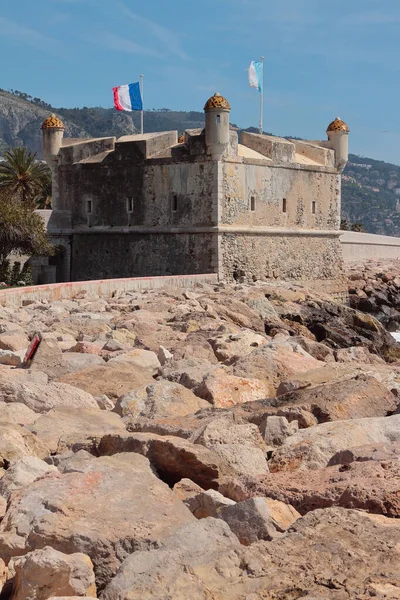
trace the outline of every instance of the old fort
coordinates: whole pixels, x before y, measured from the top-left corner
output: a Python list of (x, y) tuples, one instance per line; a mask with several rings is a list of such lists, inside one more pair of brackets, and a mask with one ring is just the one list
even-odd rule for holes
[(348, 159), (348, 126), (337, 117), (327, 128), (327, 139), (320, 141), (295, 140), (243, 132), (240, 139), (229, 123), (230, 103), (217, 92), (205, 104), (205, 129), (186, 130), (178, 140), (177, 131), (92, 139), (65, 139), (61, 120), (52, 114), (42, 125), (44, 156), (53, 173), (53, 208), (48, 224), (48, 231), (59, 252), (48, 268), (48, 282), (165, 275), (216, 273), (223, 280), (263, 281), (277, 279), (310, 281), (325, 280), (327, 287), (334, 287), (341, 276), (342, 260), (339, 232), (341, 203), (341, 173)]

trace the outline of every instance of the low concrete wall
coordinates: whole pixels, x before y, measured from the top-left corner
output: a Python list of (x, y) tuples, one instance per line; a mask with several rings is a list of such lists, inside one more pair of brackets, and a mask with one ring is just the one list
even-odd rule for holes
[(343, 256), (345, 262), (356, 262), (371, 259), (381, 260), (384, 259), (400, 259), (400, 238), (388, 236), (354, 232), (348, 231), (342, 231), (339, 239), (341, 243)]
[(74, 282), (53, 284), (38, 286), (7, 289), (0, 291), (0, 305), (8, 307), (19, 307), (23, 305), (24, 301), (52, 301), (71, 298), (80, 292), (86, 291), (90, 294), (102, 296), (110, 296), (115, 292), (136, 291), (148, 289), (159, 289), (165, 287), (192, 288), (199, 284), (216, 284), (218, 280), (217, 274), (206, 274), (204, 275), (153, 277), (114, 279), (90, 281)]

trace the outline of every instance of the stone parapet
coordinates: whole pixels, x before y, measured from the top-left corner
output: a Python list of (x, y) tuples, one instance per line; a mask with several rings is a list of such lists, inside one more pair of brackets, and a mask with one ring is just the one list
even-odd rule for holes
[(45, 301), (49, 302), (64, 299), (72, 298), (79, 293), (84, 292), (100, 296), (110, 296), (116, 292), (136, 291), (148, 289), (175, 288), (193, 288), (200, 284), (214, 284), (218, 282), (217, 274), (201, 274), (199, 275), (131, 278), (99, 280), (62, 283), (0, 290), (0, 305), (8, 307), (20, 307), (25, 302), (36, 302)]

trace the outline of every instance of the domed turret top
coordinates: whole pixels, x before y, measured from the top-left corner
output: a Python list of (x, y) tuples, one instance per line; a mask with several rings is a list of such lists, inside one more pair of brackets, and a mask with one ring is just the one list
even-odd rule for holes
[(42, 131), (44, 129), (50, 129), (54, 128), (59, 129), (64, 129), (64, 126), (62, 122), (55, 114), (51, 114), (50, 116), (45, 119), (41, 127)]
[(204, 110), (218, 108), (222, 109), (226, 109), (230, 110), (232, 108), (227, 100), (227, 99), (222, 96), (217, 92), (213, 95), (213, 96), (208, 99), (204, 107)]
[(327, 133), (333, 131), (341, 131), (349, 133), (348, 132), (350, 131), (348, 125), (338, 117), (336, 119), (329, 124), (327, 129)]

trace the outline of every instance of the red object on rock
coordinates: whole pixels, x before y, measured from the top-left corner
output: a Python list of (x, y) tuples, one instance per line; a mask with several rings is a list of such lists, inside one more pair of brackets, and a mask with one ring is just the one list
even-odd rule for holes
[(40, 335), (36, 334), (33, 337), (31, 342), (27, 350), (24, 358), (24, 362), (25, 364), (30, 360), (32, 359), (41, 341)]

